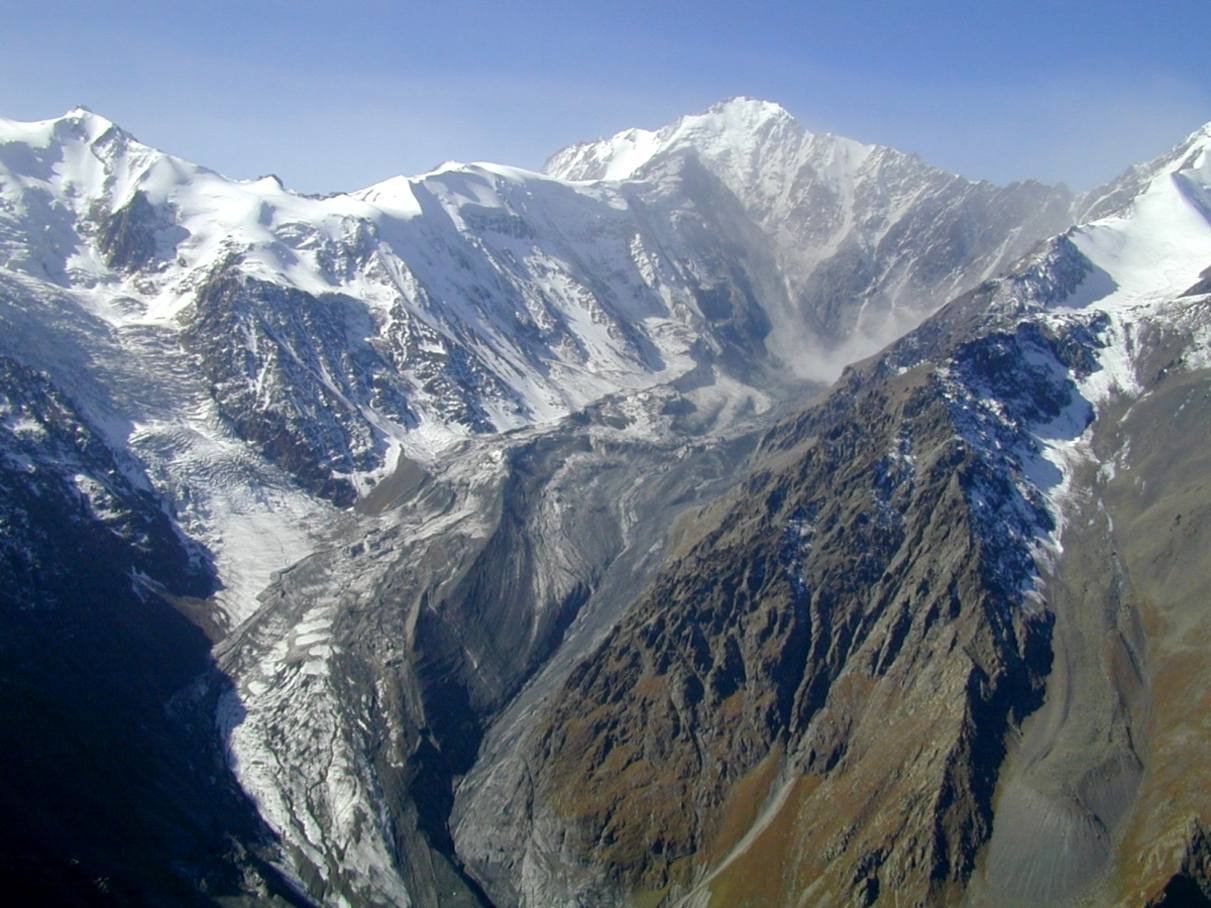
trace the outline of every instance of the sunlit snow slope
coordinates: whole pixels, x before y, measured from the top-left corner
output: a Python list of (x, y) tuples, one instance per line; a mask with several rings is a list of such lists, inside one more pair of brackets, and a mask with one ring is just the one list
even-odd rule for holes
[[(571, 180), (646, 180), (668, 159), (691, 154), (735, 192), (746, 212), (768, 238), (786, 283), (788, 309), (772, 316), (785, 330), (775, 334), (776, 351), (792, 362), (806, 341), (831, 368), (815, 372), (830, 378), (847, 362), (869, 353), (916, 324), (936, 307), (1010, 265), (1036, 241), (1071, 224), (1073, 199), (1066, 191), (1028, 182), (1001, 188), (931, 168), (916, 156), (830, 134), (811, 133), (778, 104), (737, 97), (696, 115), (686, 116), (657, 131), (629, 130), (607, 139), (570, 146), (547, 161), (546, 172)], [(815, 364), (800, 363), (809, 372)]]
[(82, 109), (36, 124), (0, 121), (0, 313), (5, 330), (0, 349), (64, 385), (117, 452), (133, 461), (185, 531), (210, 549), (224, 587), (219, 600), (231, 618), (248, 616), (270, 575), (310, 550), (332, 504), (345, 507), (393, 469), (399, 452), (425, 462), (460, 437), (551, 421), (609, 393), (647, 387), (697, 369), (695, 383), (729, 376), (752, 388), (784, 384), (786, 375), (824, 379), (888, 328), (919, 318), (954, 288), (977, 280), (1062, 224), (1070, 202), (1066, 193), (1030, 184), (1000, 189), (942, 173), (899, 153), (808, 133), (777, 105), (738, 98), (667, 128), (556, 156), (551, 177), (493, 164), (448, 165), (415, 178), (396, 177), (356, 192), (317, 198), (291, 193), (274, 177), (236, 181), (144, 145), (105, 118)]

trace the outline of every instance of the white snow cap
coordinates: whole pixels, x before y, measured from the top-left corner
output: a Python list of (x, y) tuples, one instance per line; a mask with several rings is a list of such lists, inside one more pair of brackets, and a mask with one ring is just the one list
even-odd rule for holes
[[(765, 155), (772, 153), (784, 159), (789, 156), (804, 161), (812, 158), (827, 171), (849, 171), (860, 166), (877, 147), (826, 133), (812, 134), (779, 103), (754, 98), (736, 97), (715, 104), (698, 114), (687, 115), (657, 130), (625, 130), (611, 137), (569, 146), (551, 157), (544, 169), (550, 176), (577, 182), (633, 179), (654, 157), (682, 149), (692, 150), (717, 171), (748, 184), (758, 179), (757, 172), (765, 166)], [(769, 163), (781, 167), (786, 159)]]
[(1165, 302), (1191, 287), (1211, 264), (1211, 123), (1196, 130), (1167, 154), (1146, 165), (1132, 169), (1122, 182), (1137, 187), (1134, 196), (1124, 201), (1115, 213), (1092, 221), (1074, 230), (1071, 237), (1080, 251), (1111, 280), (1087, 281), (1067, 304), (1111, 309)]
[(549, 159), (544, 169), (550, 176), (570, 180), (623, 180), (632, 178), (638, 170), (660, 153), (688, 146), (712, 156), (734, 152), (751, 151), (754, 145), (783, 130), (793, 131), (802, 138), (809, 135), (786, 109), (774, 102), (744, 97), (736, 97), (715, 104), (702, 113), (685, 116), (658, 130), (627, 129), (609, 138), (573, 145), (558, 152)]

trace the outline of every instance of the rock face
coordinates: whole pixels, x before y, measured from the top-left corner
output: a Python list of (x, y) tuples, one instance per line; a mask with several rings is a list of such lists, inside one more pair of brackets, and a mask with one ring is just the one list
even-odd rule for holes
[(416, 421), (407, 404), (408, 389), (385, 359), (363, 339), (373, 331), (362, 308), (353, 299), (333, 294), (319, 296), (246, 277), (233, 270), (217, 274), (200, 289), (195, 303), (183, 319), (182, 344), (196, 355), (219, 412), (239, 436), (255, 445), (267, 459), (298, 479), (305, 488), (340, 505), (351, 505), (358, 495), (349, 477), (375, 469), (383, 457), (383, 443), (364, 413), (371, 410), (388, 415), (403, 426)]
[[(1205, 662), (1211, 346), (1208, 131), (1085, 198), (1029, 183), (1001, 189), (937, 172), (909, 155), (806, 132), (778, 106), (737, 99), (653, 133), (635, 131), (556, 154), (545, 176), (493, 165), (460, 165), (323, 199), (294, 196), (273, 179), (237, 183), (153, 150), (87, 111), (39, 124), (0, 123), (0, 607), (6, 805), (29, 833), (7, 833), (5, 876), (39, 895), (390, 905), (1032, 903), (1170, 904), (1207, 893), (1205, 736), (1192, 718), (1211, 708)], [(810, 382), (955, 298), (825, 390)], [(1093, 221), (1054, 237), (1074, 211)]]

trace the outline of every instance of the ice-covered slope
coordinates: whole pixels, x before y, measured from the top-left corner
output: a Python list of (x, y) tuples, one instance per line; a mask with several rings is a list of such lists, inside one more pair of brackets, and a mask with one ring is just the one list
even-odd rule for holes
[(794, 347), (809, 343), (838, 371), (841, 364), (871, 351), (911, 327), (943, 302), (1007, 267), (1040, 239), (1071, 224), (1073, 197), (1066, 190), (1028, 182), (999, 187), (931, 168), (914, 155), (829, 134), (811, 133), (778, 104), (737, 97), (655, 131), (629, 130), (605, 140), (572, 146), (555, 154), (546, 164), (547, 173), (571, 180), (647, 180), (657, 163), (673, 155), (692, 154), (734, 192), (746, 212), (768, 237), (786, 281), (790, 309), (774, 313), (778, 337), (791, 340), (777, 351), (794, 362)]

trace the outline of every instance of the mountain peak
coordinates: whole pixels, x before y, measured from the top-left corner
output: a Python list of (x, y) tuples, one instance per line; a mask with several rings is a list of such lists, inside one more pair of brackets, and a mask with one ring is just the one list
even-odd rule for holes
[(83, 105), (77, 105), (64, 113), (56, 122), (63, 124), (69, 124), (85, 136), (88, 141), (94, 141), (109, 131), (116, 129), (125, 135), (124, 131), (108, 118), (93, 111), (88, 107)]
[(1175, 155), (1180, 158), (1175, 170), (1186, 170), (1191, 168), (1206, 169), (1208, 161), (1208, 156), (1211, 151), (1211, 121), (1190, 134), (1175, 150)]
[(0, 142), (21, 142), (36, 147), (46, 147), (53, 142), (78, 141), (93, 142), (111, 130), (117, 130), (125, 135), (112, 121), (82, 105), (77, 105), (58, 117), (43, 120), (27, 121), (0, 119)]
[(1076, 213), (1078, 222), (1087, 222), (1126, 214), (1144, 194), (1148, 192), (1159, 177), (1173, 177), (1186, 172), (1202, 189), (1195, 192), (1206, 192), (1211, 180), (1211, 123), (1207, 123), (1192, 132), (1166, 152), (1151, 161), (1134, 164), (1110, 182), (1094, 189), (1085, 195)]
[(1211, 145), (1211, 120), (1198, 128), (1191, 133), (1181, 142), (1175, 147), (1188, 149), (1196, 147), (1205, 148)]
[(711, 157), (737, 147), (750, 148), (780, 133), (794, 139), (802, 139), (810, 135), (787, 110), (777, 103), (743, 96), (737, 96), (712, 105), (701, 113), (683, 116), (656, 131), (632, 128), (600, 140), (575, 144), (559, 151), (549, 159), (543, 170), (550, 175), (567, 180), (624, 180), (630, 178), (658, 153), (687, 146)]
[(726, 118), (736, 123), (754, 124), (774, 120), (795, 120), (794, 116), (782, 106), (776, 102), (744, 96), (735, 96), (710, 106), (706, 112), (696, 116), (707, 117)]

